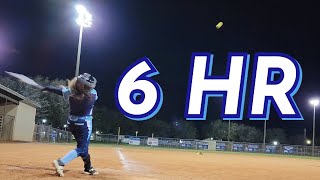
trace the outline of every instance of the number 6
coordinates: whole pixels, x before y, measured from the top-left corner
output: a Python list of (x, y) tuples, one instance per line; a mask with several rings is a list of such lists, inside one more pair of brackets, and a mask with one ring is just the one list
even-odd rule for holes
[[(159, 73), (148, 58), (144, 57), (131, 65), (124, 71), (119, 80), (116, 86), (115, 97), (116, 104), (119, 110), (127, 117), (133, 120), (140, 121), (149, 119), (153, 117), (160, 109), (162, 105), (163, 99), (163, 95), (162, 90), (158, 83), (151, 79), (152, 76), (159, 74)], [(138, 95), (140, 98), (138, 99)]]

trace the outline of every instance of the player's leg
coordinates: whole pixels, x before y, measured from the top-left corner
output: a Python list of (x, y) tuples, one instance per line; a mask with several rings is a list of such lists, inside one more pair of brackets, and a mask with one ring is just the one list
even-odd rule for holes
[(92, 121), (90, 120), (85, 121), (87, 122), (88, 134), (86, 145), (86, 150), (82, 156), (81, 156), (83, 160), (84, 164), (84, 172), (89, 175), (97, 175), (98, 173), (93, 167), (91, 163), (91, 160), (90, 155), (88, 151), (89, 151), (90, 137), (91, 139), (92, 129)]
[(91, 163), (90, 154), (86, 154), (88, 155), (84, 158), (83, 157), (84, 166), (84, 170), (85, 174), (92, 175), (97, 175), (99, 174), (98, 171), (96, 171), (94, 167), (93, 167)]
[(69, 128), (70, 132), (73, 134), (77, 142), (77, 148), (68, 152), (64, 157), (54, 161), (53, 163), (59, 176), (64, 176), (63, 171), (63, 167), (76, 158), (84, 151), (84, 148), (82, 147), (85, 147), (86, 143), (83, 143), (86, 141), (87, 133), (82, 131), (82, 129), (81, 125), (71, 124), (70, 123)]
[(70, 130), (75, 137), (77, 144), (77, 148), (73, 150), (72, 150), (68, 153), (62, 158), (60, 159), (63, 164), (65, 165), (67, 164), (82, 154), (86, 151), (86, 147), (88, 132), (87, 128), (85, 123), (76, 123), (71, 126), (72, 127), (71, 130)]
[[(54, 160), (53, 163), (54, 168), (55, 166), (56, 172), (59, 176), (64, 176), (63, 170), (65, 165), (72, 160), (78, 156), (78, 153), (74, 150), (73, 150), (68, 153), (68, 154), (63, 157), (65, 158)], [(75, 128), (73, 124), (70, 124), (69, 127), (70, 132), (74, 135), (75, 139), (78, 139), (79, 134), (77, 133), (76, 126)]]

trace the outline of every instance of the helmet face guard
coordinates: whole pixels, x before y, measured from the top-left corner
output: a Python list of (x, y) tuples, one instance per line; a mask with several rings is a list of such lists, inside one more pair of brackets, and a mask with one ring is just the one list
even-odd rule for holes
[(77, 81), (91, 88), (95, 88), (97, 81), (93, 76), (87, 73), (83, 73), (85, 74), (82, 74), (77, 77)]

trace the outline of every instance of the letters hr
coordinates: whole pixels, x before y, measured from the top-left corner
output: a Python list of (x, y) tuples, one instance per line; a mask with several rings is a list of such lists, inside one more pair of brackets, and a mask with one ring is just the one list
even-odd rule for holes
[[(212, 71), (213, 55), (206, 53), (194, 53), (192, 56), (190, 69), (188, 89), (185, 110), (185, 118), (188, 120), (206, 120), (207, 102), (209, 97), (223, 97), (223, 105), (221, 113), (221, 118), (228, 120), (242, 120), (247, 82), (250, 56), (245, 53), (230, 53), (228, 59), (227, 71), (225, 76), (212, 76), (211, 71)], [(286, 54), (274, 53), (255, 53), (252, 80), (250, 91), (248, 111), (248, 117), (251, 120), (264, 120), (269, 119), (270, 103), (272, 103), (280, 118), (284, 120), (304, 120), (293, 98), (300, 86), (302, 78), (302, 70), (298, 62), (294, 59)], [(275, 74), (279, 74), (280, 78), (276, 80), (273, 79)]]

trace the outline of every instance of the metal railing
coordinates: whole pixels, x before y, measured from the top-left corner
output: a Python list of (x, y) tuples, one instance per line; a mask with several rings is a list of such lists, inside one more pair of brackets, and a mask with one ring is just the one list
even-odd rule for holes
[[(186, 149), (209, 150), (221, 151), (240, 152), (256, 153), (277, 154), (293, 155), (304, 156), (312, 156), (312, 146), (302, 145), (297, 145), (279, 144), (275, 145), (266, 143), (267, 144), (259, 143), (238, 142), (224, 141), (210, 140), (186, 139), (172, 138), (156, 137), (152, 138), (147, 136), (114, 135), (112, 134), (94, 134), (92, 140), (102, 143), (111, 144), (123, 144), (143, 146), (150, 146), (150, 140), (156, 140), (156, 145), (154, 145), (158, 147), (173, 148)], [(320, 157), (320, 146), (314, 146), (314, 156)], [(214, 146), (210, 148), (210, 143)]]

